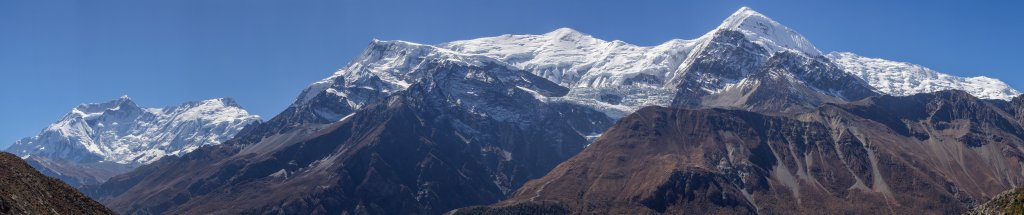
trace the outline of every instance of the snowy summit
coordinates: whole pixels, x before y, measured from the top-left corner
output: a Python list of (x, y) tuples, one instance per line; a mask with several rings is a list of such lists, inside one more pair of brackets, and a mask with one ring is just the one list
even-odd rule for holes
[(748, 7), (742, 7), (726, 19), (717, 29), (738, 31), (742, 33), (750, 40), (766, 48), (771, 53), (773, 53), (784, 50), (807, 54), (814, 56), (823, 55), (816, 47), (800, 34), (789, 28)]

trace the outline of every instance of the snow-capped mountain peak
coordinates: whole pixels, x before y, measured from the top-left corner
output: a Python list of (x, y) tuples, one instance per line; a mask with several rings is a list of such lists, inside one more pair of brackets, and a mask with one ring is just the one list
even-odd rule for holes
[(745, 35), (747, 39), (764, 47), (771, 53), (787, 50), (812, 56), (819, 56), (823, 54), (816, 47), (800, 34), (793, 30), (748, 7), (742, 7), (727, 18), (712, 34), (720, 30), (728, 30), (739, 31)]
[(584, 38), (586, 37), (593, 38), (589, 35), (583, 33), (571, 28), (563, 27), (544, 34), (544, 36), (551, 38), (558, 38), (564, 40), (568, 40)]

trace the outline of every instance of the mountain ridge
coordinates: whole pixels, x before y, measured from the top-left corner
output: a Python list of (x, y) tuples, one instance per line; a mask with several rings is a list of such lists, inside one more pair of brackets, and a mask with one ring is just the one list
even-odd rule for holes
[(580, 154), (561, 164), (544, 177), (527, 183), (508, 199), (491, 206), (455, 210), (453, 214), (470, 214), (494, 210), (511, 212), (537, 210), (538, 205), (565, 209), (565, 214), (588, 213), (674, 214), (681, 213), (730, 213), (737, 214), (812, 213), (816, 211), (832, 211), (854, 213), (962, 213), (974, 205), (1024, 181), (1019, 161), (1024, 161), (1024, 126), (1012, 119), (1016, 116), (1001, 110), (999, 101), (983, 100), (961, 91), (942, 91), (901, 97), (882, 95), (846, 104), (826, 104), (816, 111), (794, 116), (773, 116), (739, 110), (648, 107), (622, 119)]

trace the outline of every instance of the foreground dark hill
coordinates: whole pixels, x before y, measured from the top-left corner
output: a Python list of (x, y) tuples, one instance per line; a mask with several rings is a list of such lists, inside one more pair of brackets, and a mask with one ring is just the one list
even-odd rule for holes
[(115, 214), (102, 205), (80, 193), (70, 186), (56, 179), (45, 176), (40, 173), (27, 164), (23, 160), (12, 154), (0, 151), (0, 214)]
[[(530, 179), (538, 178), (561, 162), (582, 150), (588, 142), (580, 133), (598, 132), (612, 123), (607, 118), (602, 122), (573, 123), (573, 119), (593, 119), (604, 114), (574, 108), (570, 105), (539, 102), (527, 89), (534, 85), (532, 92), (545, 92), (537, 82), (527, 86), (515, 84), (533, 75), (496, 66), (470, 67), (448, 62), (438, 62), (426, 71), (430, 78), (321, 128), (312, 133), (301, 133), (301, 127), (283, 133), (255, 134), (263, 140), (250, 144), (231, 142), (218, 146), (203, 148), (177, 159), (166, 159), (117, 177), (92, 190), (94, 195), (116, 210), (128, 214), (261, 214), (266, 213), (309, 214), (438, 214), (460, 207), (497, 202)], [(238, 140), (255, 139), (240, 136)]]
[(726, 213), (731, 214), (817, 214), (822, 212), (868, 214), (957, 214), (1010, 188), (1023, 184), (1024, 132), (1016, 114), (1004, 110), (1019, 110), (1020, 106), (1000, 101), (980, 100), (961, 91), (944, 91), (905, 97), (882, 96), (842, 105), (827, 104), (812, 112), (792, 117), (772, 116), (742, 111), (714, 109), (694, 110), (649, 107), (622, 119), (583, 152), (560, 165), (545, 176), (526, 184), (507, 200), (488, 208), (461, 209), (459, 213), (484, 213), (530, 211), (563, 211), (567, 213), (652, 214)]

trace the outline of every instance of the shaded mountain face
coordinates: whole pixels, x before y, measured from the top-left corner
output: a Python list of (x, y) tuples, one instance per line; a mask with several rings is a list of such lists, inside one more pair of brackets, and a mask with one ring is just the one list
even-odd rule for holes
[(561, 164), (545, 176), (526, 184), (507, 200), (491, 207), (463, 209), (461, 213), (492, 210), (562, 208), (573, 213), (660, 213), (671, 214), (694, 213), (767, 214), (812, 213), (823, 211), (877, 214), (932, 213), (951, 214), (964, 212), (973, 205), (1024, 182), (1024, 138), (1021, 124), (1015, 120), (1015, 114), (1004, 111), (991, 101), (980, 100), (964, 92), (944, 91), (907, 97), (874, 97), (849, 104), (828, 104), (812, 112), (793, 117), (771, 116), (746, 111), (713, 109), (693, 110), (648, 107), (621, 120), (580, 154)]
[[(127, 214), (186, 213), (203, 213), (372, 214), (436, 214), (460, 207), (499, 201), (528, 180), (539, 177), (559, 163), (582, 150), (588, 142), (582, 134), (599, 132), (611, 124), (611, 120), (599, 112), (566, 104), (551, 104), (537, 100), (538, 92), (557, 91), (560, 86), (519, 82), (531, 79), (532, 74), (495, 65), (478, 67), (449, 62), (437, 62), (420, 72), (429, 77), (333, 123), (307, 133), (298, 129), (268, 136), (259, 142), (247, 144), (229, 143), (214, 147), (202, 148), (179, 159), (166, 159), (112, 179), (101, 186), (89, 189), (91, 193), (115, 209)], [(578, 119), (593, 119), (598, 115), (604, 120), (582, 122)]]
[(0, 214), (116, 214), (97, 202), (80, 193), (72, 187), (56, 179), (45, 176), (41, 174), (15, 155), (5, 152), (0, 152)]
[(45, 174), (58, 178), (74, 186), (100, 183), (117, 174), (123, 173), (140, 165), (150, 163), (168, 155), (180, 155), (206, 145), (216, 145), (231, 138), (245, 126), (258, 122), (260, 117), (249, 114), (230, 98), (224, 98), (185, 103), (177, 106), (161, 108), (146, 108), (138, 106), (127, 95), (113, 101), (80, 105), (62, 118), (41, 131), (38, 135), (17, 141), (6, 150), (18, 155)]

